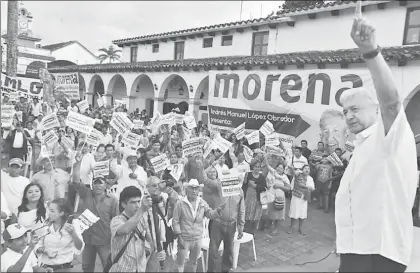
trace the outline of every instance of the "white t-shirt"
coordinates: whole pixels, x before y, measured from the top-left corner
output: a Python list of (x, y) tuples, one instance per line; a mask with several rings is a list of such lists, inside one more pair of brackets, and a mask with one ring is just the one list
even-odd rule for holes
[[(16, 264), (23, 255), (14, 251), (9, 248), (1, 255), (1, 272), (7, 272), (8, 269), (12, 266)], [(29, 256), (29, 257), (22, 271), (23, 272), (33, 272), (33, 267), (36, 267), (38, 261), (33, 251)], [(27, 248), (23, 251), (23, 253), (25, 252)]]
[(300, 158), (298, 158), (295, 156), (294, 155), (292, 159), (292, 163), (291, 165), (296, 169), (302, 169), (304, 165), (308, 165), (308, 161), (307, 158), (302, 155), (301, 154)]
[(16, 131), (13, 144), (13, 148), (22, 148), (23, 146), (23, 132), (20, 132)]
[(42, 114), (42, 107), (41, 103), (37, 103), (36, 105), (34, 104), (32, 104), (32, 116), (33, 114), (36, 118), (41, 112)]
[(95, 162), (94, 155), (90, 153), (87, 153), (87, 154), (83, 156), (81, 163), (80, 172), (80, 177), (83, 184), (87, 185), (91, 185), (93, 178), (93, 166)]
[(410, 261), (413, 242), (413, 230), (412, 207), (414, 202), (417, 185), (416, 145), (413, 133), (405, 115), (404, 109), (402, 107), (386, 136), (382, 118), (378, 117), (378, 123), (357, 134), (353, 156), (343, 176), (336, 196), (335, 211), (335, 217), (337, 236), (337, 252), (341, 254), (345, 253), (362, 254), (378, 254), (406, 266)]
[(17, 216), (17, 207), (21, 205), (24, 189), (30, 182), (28, 178), (21, 176), (15, 177), (11, 177), (8, 173), (1, 171), (1, 189), (7, 202), (8, 206), (12, 213), (15, 213)]

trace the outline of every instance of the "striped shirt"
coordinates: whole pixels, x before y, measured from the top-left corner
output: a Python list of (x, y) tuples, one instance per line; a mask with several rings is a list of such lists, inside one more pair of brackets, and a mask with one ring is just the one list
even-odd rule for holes
[[(145, 242), (139, 238), (135, 235), (131, 240), (128, 245), (125, 251), (117, 263), (113, 264), (109, 272), (145, 272), (147, 263), (146, 261)], [(111, 256), (113, 261), (120, 250), (125, 244), (129, 238), (132, 232), (124, 235), (117, 235), (117, 230), (127, 222), (127, 218), (122, 214), (114, 217), (111, 221)], [(141, 220), (137, 226), (137, 227), (145, 236), (147, 225), (144, 220)]]

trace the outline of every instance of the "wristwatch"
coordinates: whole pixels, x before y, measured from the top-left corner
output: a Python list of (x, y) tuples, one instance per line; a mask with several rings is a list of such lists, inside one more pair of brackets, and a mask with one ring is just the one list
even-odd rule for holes
[(381, 51), (381, 47), (378, 45), (376, 49), (367, 53), (365, 53), (362, 55), (365, 60), (372, 59), (376, 57)]

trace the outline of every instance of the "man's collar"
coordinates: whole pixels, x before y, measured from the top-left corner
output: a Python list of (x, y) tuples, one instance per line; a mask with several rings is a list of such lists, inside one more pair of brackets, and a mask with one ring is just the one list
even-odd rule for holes
[(357, 134), (356, 135), (356, 140), (357, 144), (359, 144), (369, 137), (377, 127), (378, 125), (379, 124), (375, 123), (374, 124), (362, 131)]

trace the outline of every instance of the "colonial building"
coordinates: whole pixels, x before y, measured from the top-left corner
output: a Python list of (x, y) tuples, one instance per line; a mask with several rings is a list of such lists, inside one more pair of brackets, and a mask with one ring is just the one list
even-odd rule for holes
[[(207, 103), (209, 88), (209, 70), (218, 70), (230, 73), (235, 70), (277, 70), (285, 73), (289, 70), (307, 70), (332, 68), (345, 69), (366, 69), (363, 61), (350, 37), (350, 33), (356, 2), (339, 0), (321, 3), (304, 7), (282, 9), (275, 15), (263, 18), (168, 32), (115, 40), (112, 42), (122, 49), (122, 63), (82, 65), (51, 69), (52, 73), (78, 71), (84, 80), (87, 98), (90, 104), (96, 105), (98, 95), (106, 96), (108, 103), (113, 103), (113, 99), (129, 98), (129, 110), (145, 109), (150, 113), (158, 110), (164, 114), (175, 107), (190, 111), (199, 119), (207, 122)], [(399, 80), (403, 78), (402, 87), (407, 113), (416, 134), (420, 134), (420, 111), (415, 111), (415, 105), (420, 106), (420, 38), (420, 1), (399, 1), (383, 0), (381, 1), (363, 1), (363, 13), (377, 28), (378, 43), (383, 49), (383, 53)]]

